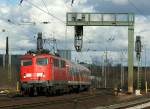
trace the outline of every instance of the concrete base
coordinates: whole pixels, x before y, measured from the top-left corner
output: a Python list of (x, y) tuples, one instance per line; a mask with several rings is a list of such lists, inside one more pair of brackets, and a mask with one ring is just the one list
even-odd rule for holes
[(134, 90), (133, 92), (133, 87), (128, 87), (128, 94), (133, 94)]
[(137, 95), (141, 95), (140, 90), (138, 89), (136, 90), (135, 91), (136, 96)]

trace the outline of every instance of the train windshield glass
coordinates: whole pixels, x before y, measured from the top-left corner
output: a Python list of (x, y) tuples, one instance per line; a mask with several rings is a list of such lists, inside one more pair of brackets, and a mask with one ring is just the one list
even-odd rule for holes
[(22, 66), (27, 66), (32, 65), (32, 60), (22, 60), (21, 63)]
[(36, 60), (36, 64), (39, 65), (47, 65), (48, 63), (48, 58), (37, 58)]

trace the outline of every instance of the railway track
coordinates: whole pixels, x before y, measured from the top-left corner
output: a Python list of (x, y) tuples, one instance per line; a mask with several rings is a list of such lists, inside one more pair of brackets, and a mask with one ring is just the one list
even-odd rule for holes
[[(61, 96), (47, 97), (43, 96), (35, 97), (26, 97), (14, 98), (10, 99), (10, 101), (14, 101), (9, 103), (9, 100), (5, 102), (4, 100), (3, 104), (0, 100), (0, 109), (24, 109), (22, 108), (31, 109), (44, 109), (42, 108), (49, 109), (61, 109), (63, 105), (64, 107), (65, 105), (65, 109), (127, 109), (136, 109), (135, 106), (138, 106), (142, 104), (149, 105), (144, 103), (150, 103), (150, 96), (143, 96), (145, 97), (140, 96), (134, 97), (130, 96), (125, 99), (115, 97), (109, 92), (101, 91), (99, 92), (98, 92), (94, 95), (89, 95), (91, 94), (84, 92), (86, 93), (74, 94)], [(101, 105), (103, 107), (98, 107), (97, 106)], [(92, 108), (95, 107), (96, 107), (98, 108)], [(110, 99), (111, 101), (111, 102), (109, 101)], [(115, 105), (110, 105), (113, 104)], [(107, 98), (106, 96), (107, 94)], [(119, 99), (121, 100), (118, 100)], [(114, 104), (115, 103), (117, 104)]]
[(50, 106), (60, 104), (69, 104), (67, 103), (72, 104), (76, 105), (78, 102), (79, 102), (90, 99), (96, 97), (95, 95), (89, 95), (91, 96), (87, 95), (85, 95), (81, 97), (74, 97), (63, 99), (64, 98), (57, 100), (48, 100), (37, 102), (24, 103), (18, 104), (12, 104), (0, 106), (0, 109), (17, 109), (28, 108), (32, 108), (44, 106)]
[[(67, 99), (51, 100), (42, 101), (38, 102), (24, 103), (18, 104), (8, 105), (0, 106), (0, 109), (23, 109), (27, 108), (25, 109), (30, 109), (39, 107), (52, 106), (63, 104), (73, 104), (74, 106), (78, 104), (80, 102), (90, 99), (95, 99), (93, 98), (99, 95), (93, 96), (95, 95), (91, 95), (91, 96), (73, 97), (69, 99), (67, 97)], [(107, 106), (94, 108), (92, 109), (142, 109), (148, 107), (150, 107), (150, 98), (144, 98), (142, 99), (138, 99), (133, 101), (121, 103)]]
[(138, 99), (133, 101), (125, 102), (117, 104), (115, 104), (107, 106), (102, 106), (94, 108), (92, 109), (143, 109), (149, 107), (150, 107), (150, 98), (141, 98), (143, 99)]

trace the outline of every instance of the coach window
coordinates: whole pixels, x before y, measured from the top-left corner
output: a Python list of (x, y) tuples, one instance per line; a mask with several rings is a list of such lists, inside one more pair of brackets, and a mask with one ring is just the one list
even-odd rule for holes
[(71, 67), (68, 68), (69, 74), (71, 74)]
[(73, 75), (77, 75), (77, 68), (75, 67), (73, 67)]
[(27, 66), (32, 65), (32, 60), (22, 60), (21, 63), (22, 66)]
[(70, 70), (70, 74), (73, 75), (73, 67), (71, 65)]
[(36, 60), (36, 64), (39, 65), (47, 65), (48, 63), (48, 58), (37, 58)]

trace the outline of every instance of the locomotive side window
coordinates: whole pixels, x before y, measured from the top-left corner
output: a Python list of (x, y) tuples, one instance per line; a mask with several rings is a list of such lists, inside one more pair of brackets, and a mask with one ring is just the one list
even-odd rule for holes
[(39, 65), (47, 65), (48, 63), (48, 58), (37, 58), (36, 60), (36, 64)]
[(54, 59), (54, 65), (55, 67), (59, 67), (59, 60), (58, 59)]
[(27, 66), (32, 65), (32, 60), (22, 60), (21, 63), (22, 66)]
[(61, 60), (61, 68), (64, 68), (65, 66), (65, 61)]

